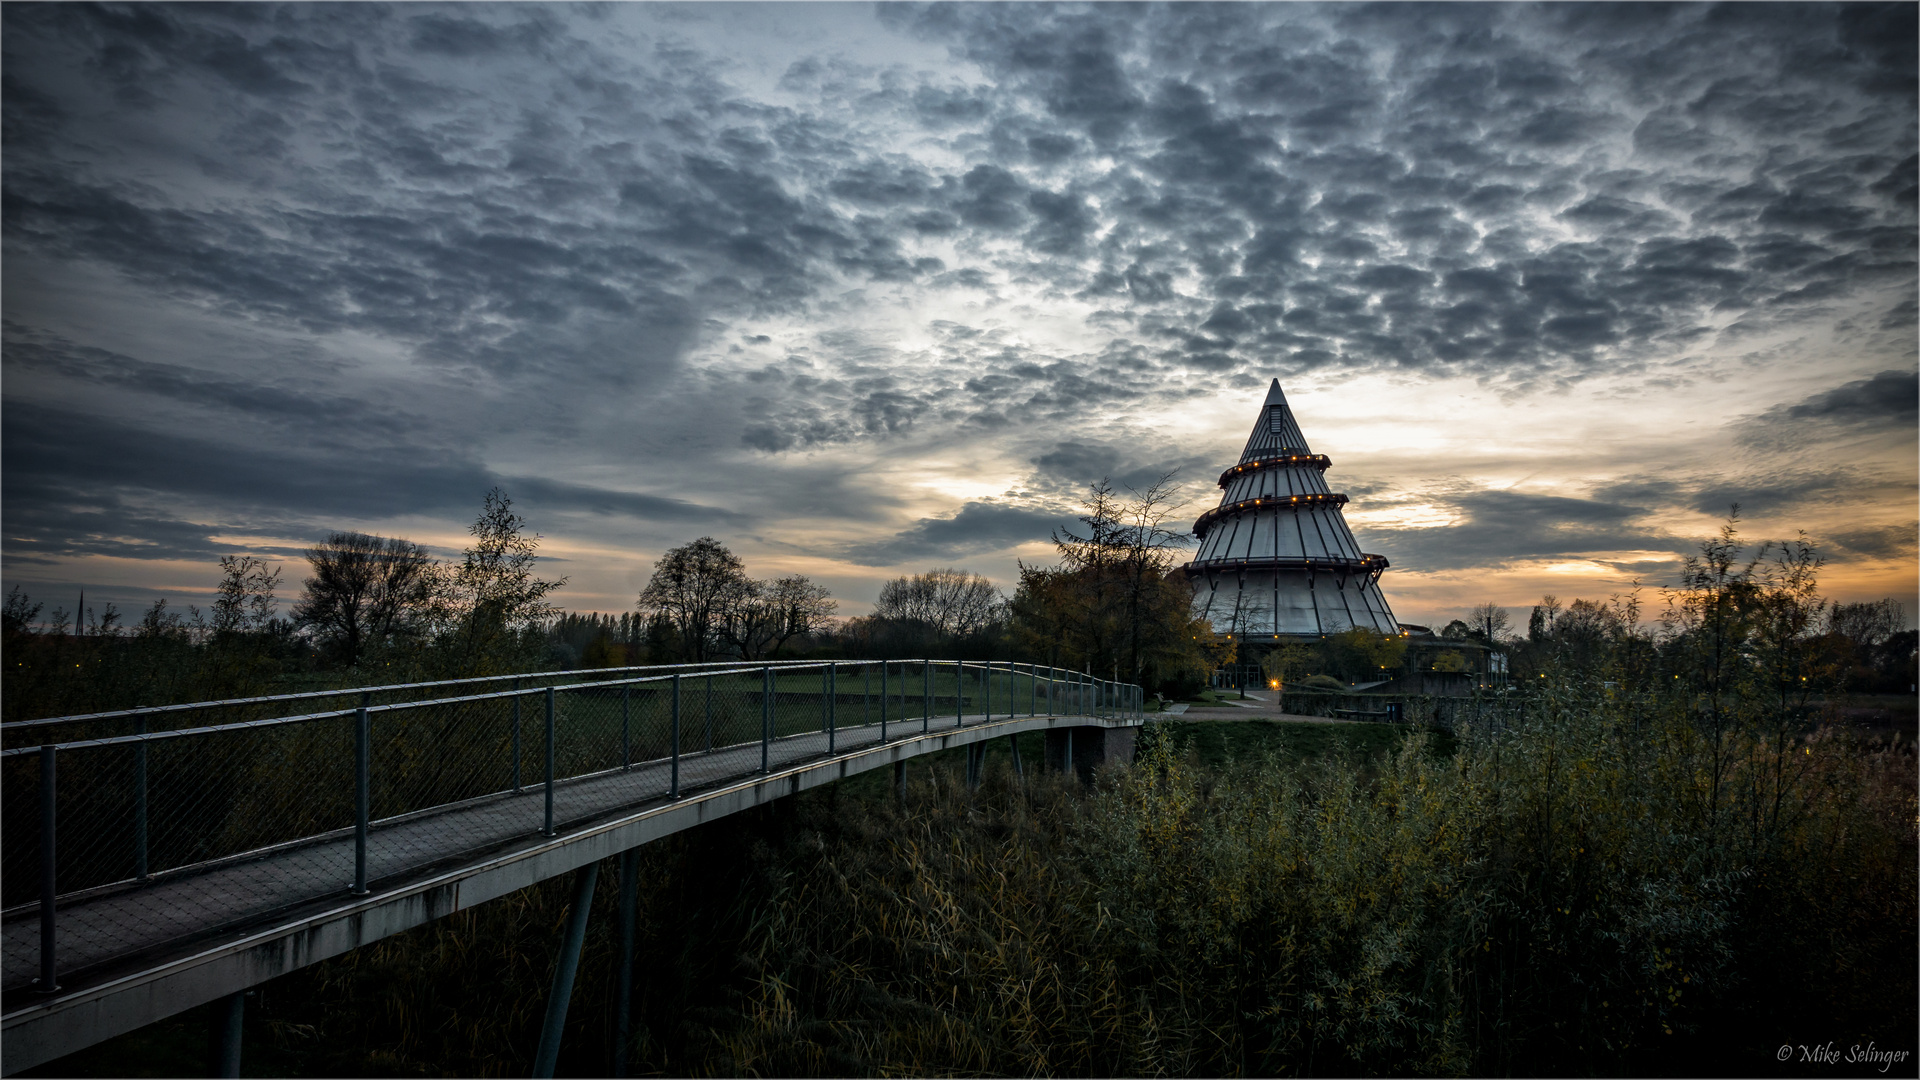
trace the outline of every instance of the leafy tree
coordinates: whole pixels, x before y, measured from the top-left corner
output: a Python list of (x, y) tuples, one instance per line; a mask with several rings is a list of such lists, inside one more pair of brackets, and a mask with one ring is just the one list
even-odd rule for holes
[(1169, 606), (1191, 608), (1191, 593), (1179, 596), (1162, 588), (1179, 550), (1191, 542), (1188, 534), (1167, 524), (1179, 507), (1174, 472), (1169, 472), (1131, 499), (1121, 499), (1106, 478), (1090, 486), (1080, 532), (1070, 527), (1054, 531), (1053, 541), (1079, 597), (1088, 662), (1095, 667), (1112, 667), (1137, 680), (1144, 672), (1149, 653), (1171, 647), (1179, 651), (1181, 639), (1189, 639), (1190, 616)]
[(31, 633), (34, 621), (44, 606), (39, 603), (33, 603), (28, 596), (22, 593), (20, 586), (16, 584), (10, 590), (5, 599), (3, 613), (0, 613), (0, 625), (7, 635)]
[(651, 664), (662, 664), (684, 659), (684, 655), (679, 652), (680, 640), (671, 620), (663, 614), (656, 614), (650, 617), (641, 616), (645, 619), (645, 629), (643, 642), (645, 662)]
[(1308, 674), (1314, 664), (1314, 650), (1308, 645), (1298, 642), (1288, 642), (1270, 650), (1261, 660), (1261, 667), (1268, 680), (1280, 683), (1282, 688)]
[(304, 592), (292, 611), (295, 624), (312, 629), (319, 641), (330, 648), (343, 666), (353, 667), (366, 648), (422, 629), (435, 579), (435, 564), (425, 549), (405, 539), (376, 536), (357, 532), (336, 532), (305, 554), (314, 573), (303, 582)]
[(1079, 528), (1058, 530), (1052, 536), (1061, 561), (1057, 568), (1021, 566), (1021, 581), (1011, 606), (1015, 631), (1030, 653), (1045, 655), (1050, 661), (1152, 686), (1164, 685), (1178, 696), (1195, 689), (1233, 642), (1216, 634), (1210, 623), (1193, 617), (1191, 583), (1173, 568), (1177, 551), (1188, 539), (1165, 524), (1175, 509), (1171, 473), (1144, 491), (1123, 500), (1106, 480), (1090, 486)]
[(1336, 674), (1353, 683), (1390, 677), (1402, 667), (1408, 647), (1408, 639), (1398, 634), (1383, 634), (1370, 628), (1356, 626), (1326, 637), (1323, 646), (1324, 656)]
[(169, 611), (167, 601), (162, 598), (156, 600), (143, 614), (133, 629), (135, 639), (151, 640), (170, 639), (191, 640), (195, 631), (204, 624), (198, 607), (189, 605), (188, 618)]
[(1556, 596), (1549, 594), (1542, 597), (1541, 603), (1532, 609), (1529, 620), (1528, 639), (1536, 642), (1551, 637), (1558, 616), (1562, 608)]
[(636, 614), (565, 613), (548, 624), (549, 658), (560, 655), (584, 668), (603, 668), (627, 666), (638, 663), (645, 654), (646, 619)]
[(497, 487), (486, 494), (481, 513), (469, 530), (474, 542), (464, 551), (461, 563), (449, 573), (436, 575), (435, 618), (441, 626), (451, 668), (463, 675), (520, 667), (532, 661), (539, 644), (534, 631), (557, 611), (545, 598), (567, 579), (546, 580), (534, 575), (540, 534), (526, 535), (526, 520), (511, 511), (511, 501)]
[(1008, 606), (1015, 638), (1023, 652), (1057, 667), (1078, 655), (1078, 650), (1068, 645), (1077, 628), (1074, 624), (1082, 606), (1076, 593), (1072, 572), (1058, 568), (1030, 566), (1022, 562), (1020, 567), (1021, 580)]
[(1763, 544), (1753, 573), (1757, 587), (1750, 596), (1753, 626), (1751, 648), (1757, 674), (1776, 708), (1783, 713), (1789, 708), (1804, 707), (1813, 692), (1837, 681), (1846, 664), (1818, 641), (1820, 629), (1827, 619), (1827, 601), (1817, 595), (1817, 579), (1824, 560), (1803, 532), (1799, 539), (1775, 545)]

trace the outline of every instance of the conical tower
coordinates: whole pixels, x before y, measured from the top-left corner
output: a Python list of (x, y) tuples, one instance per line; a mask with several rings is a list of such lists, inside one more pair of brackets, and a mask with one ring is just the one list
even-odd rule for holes
[(1357, 626), (1397, 634), (1399, 627), (1377, 584), (1389, 562), (1382, 556), (1361, 553), (1342, 513), (1347, 495), (1329, 491), (1323, 476), (1330, 459), (1312, 453), (1275, 378), (1238, 464), (1226, 470), (1217, 481), (1224, 492), (1220, 504), (1200, 517), (1192, 530), (1200, 546), (1186, 570), (1196, 588), (1195, 613), (1210, 619), (1215, 630), (1254, 644), (1291, 638), (1315, 638)]

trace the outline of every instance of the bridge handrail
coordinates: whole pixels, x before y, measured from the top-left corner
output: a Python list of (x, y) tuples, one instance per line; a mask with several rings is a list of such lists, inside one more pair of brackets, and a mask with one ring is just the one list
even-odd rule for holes
[[(705, 668), (723, 666), (736, 661), (714, 661), (682, 664), (640, 665), (599, 669), (569, 669), (395, 684), (370, 685), (337, 689), (185, 703), (10, 721), (0, 723), (0, 732), (65, 723), (75, 723), (186, 711), (331, 697), (534, 678), (617, 674), (621, 672)], [(775, 666), (810, 663), (814, 661), (766, 661)]]
[[(0, 759), (38, 753), (47, 746), (59, 751), (154, 742), (183, 737), (229, 732), (353, 716), (364, 710), (367, 714), (544, 694), (549, 688), (557, 692), (637, 684), (672, 679), (672, 673), (619, 680), (607, 680), (557, 687), (530, 687), (490, 693), (352, 707), (297, 715), (198, 727), (67, 742), (14, 747), (0, 750)], [(783, 671), (809, 666), (825, 666), (827, 662), (799, 662), (790, 664), (758, 664), (744, 668), (699, 672), (703, 676), (756, 673), (772, 668)]]
[[(1061, 667), (1008, 661), (901, 659), (743, 661), (596, 670), (620, 677), (319, 710), (292, 715), (0, 749), (7, 768), (4, 853), (10, 881), (39, 881), (40, 899), (4, 907), (8, 922), (38, 911), (41, 985), (56, 986), (55, 912), (68, 898), (148, 885), (196, 866), (211, 866), (345, 832), (343, 817), (353, 820), (353, 893), (366, 893), (370, 858), (378, 827), (497, 796), (540, 794), (540, 835), (551, 837), (564, 822), (555, 800), (561, 786), (654, 763), (646, 797), (681, 798), (683, 761), (759, 744), (759, 773), (768, 774), (773, 748), (797, 734), (821, 732), (827, 759), (852, 750), (836, 747), (838, 702), (858, 700), (843, 731), (886, 744), (892, 706), (898, 705), (896, 724), (929, 733), (936, 709), (946, 710), (940, 726), (993, 722), (995, 716), (1045, 716), (1145, 718), (1143, 688)], [(705, 683), (705, 750), (683, 741), (683, 688), (683, 682)], [(252, 743), (246, 732), (344, 720), (349, 726)], [(238, 742), (193, 745), (150, 763), (148, 748), (241, 732)], [(758, 704), (757, 738), (742, 731), (741, 698)], [(544, 697), (544, 707), (523, 727), (522, 698)], [(626, 691), (663, 684), (673, 692), (639, 697)], [(877, 688), (878, 724), (871, 723), (866, 704)], [(376, 726), (375, 714), (420, 718)], [(797, 689), (779, 677), (816, 672)], [(470, 708), (478, 703), (511, 701), (511, 710)], [(439, 683), (465, 686), (496, 681), (489, 677)], [(391, 756), (372, 761), (376, 737)], [(380, 780), (382, 813), (375, 815), (375, 780)], [(558, 709), (563, 693), (583, 704)], [(329, 695), (279, 695), (284, 702)]]
[[(557, 687), (534, 686), (486, 694), (424, 699), (344, 708), (289, 716), (54, 743), (36, 743), (0, 749), (0, 760), (37, 753), (46, 747), (65, 750), (148, 743), (176, 738), (260, 728), (350, 716), (364, 709), (370, 713), (467, 703), (570, 690), (623, 686), (672, 679), (674, 670), (660, 674), (621, 679), (599, 679)], [(900, 659), (749, 661), (705, 662), (694, 664), (633, 666), (609, 669), (587, 669), (599, 673), (698, 668), (697, 677), (755, 673), (769, 670), (788, 671), (823, 668), (833, 664), (852, 666), (881, 663), (906, 665), (935, 663), (996, 670), (996, 661), (933, 660), (929, 658)], [(43, 726), (58, 722), (77, 722), (220, 704), (266, 702), (342, 696), (376, 691), (539, 677), (569, 672), (550, 672), (359, 688), (182, 705), (14, 722), (6, 727)], [(1083, 676), (1086, 680), (1131, 687), (1072, 669), (1052, 668), (1061, 676)], [(1007, 671), (1025, 667), (1031, 673), (1044, 666), (1007, 661)]]

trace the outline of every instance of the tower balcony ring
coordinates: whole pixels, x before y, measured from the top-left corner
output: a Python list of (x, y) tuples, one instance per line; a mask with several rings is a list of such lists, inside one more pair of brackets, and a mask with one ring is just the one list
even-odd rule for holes
[(1229, 468), (1220, 475), (1216, 485), (1224, 489), (1228, 487), (1231, 481), (1249, 473), (1275, 468), (1312, 468), (1324, 473), (1331, 465), (1330, 457), (1319, 454), (1298, 454), (1294, 455), (1282, 455), (1271, 458), (1247, 462)]
[(1364, 554), (1358, 559), (1337, 557), (1311, 558), (1299, 556), (1260, 557), (1240, 559), (1219, 558), (1193, 561), (1187, 564), (1187, 569), (1192, 572), (1296, 569), (1318, 571), (1357, 571), (1364, 574), (1377, 575), (1390, 567), (1389, 560), (1384, 555)]
[(1245, 512), (1274, 507), (1298, 510), (1312, 508), (1344, 506), (1349, 500), (1345, 493), (1261, 497), (1223, 504), (1201, 515), (1191, 530), (1196, 539), (1202, 538), (1222, 519)]

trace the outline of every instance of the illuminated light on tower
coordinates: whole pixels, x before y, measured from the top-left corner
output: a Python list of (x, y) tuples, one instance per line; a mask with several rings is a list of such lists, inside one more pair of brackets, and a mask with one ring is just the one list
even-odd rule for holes
[(1358, 626), (1391, 635), (1401, 631), (1380, 589), (1379, 579), (1389, 562), (1382, 556), (1362, 553), (1344, 519), (1345, 494), (1330, 492), (1323, 477), (1330, 459), (1311, 452), (1275, 378), (1239, 462), (1221, 475), (1218, 485), (1224, 489), (1220, 504), (1199, 517), (1193, 531), (1200, 544), (1186, 571), (1195, 588), (1195, 613), (1210, 620), (1217, 631), (1243, 635), (1313, 638)]

